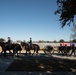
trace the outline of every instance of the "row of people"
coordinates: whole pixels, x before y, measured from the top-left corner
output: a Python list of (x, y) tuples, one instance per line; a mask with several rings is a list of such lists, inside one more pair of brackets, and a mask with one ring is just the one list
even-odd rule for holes
[[(10, 37), (7, 37), (7, 40), (6, 45), (8, 45), (10, 47), (12, 43), (12, 41)], [(31, 37), (28, 43), (31, 48), (32, 43), (32, 39)]]

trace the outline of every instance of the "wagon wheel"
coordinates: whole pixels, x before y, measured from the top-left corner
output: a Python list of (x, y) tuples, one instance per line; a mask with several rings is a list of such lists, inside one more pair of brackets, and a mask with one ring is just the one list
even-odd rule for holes
[(44, 53), (49, 55), (53, 54), (51, 52), (51, 50), (48, 50), (46, 49), (45, 48)]
[(52, 54), (53, 47), (51, 46), (46, 46), (44, 50), (44, 53), (50, 55)]

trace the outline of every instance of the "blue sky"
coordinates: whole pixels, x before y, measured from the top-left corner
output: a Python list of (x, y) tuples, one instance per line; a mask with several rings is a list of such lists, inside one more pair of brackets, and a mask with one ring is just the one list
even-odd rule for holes
[(67, 41), (70, 40), (70, 36), (72, 32), (71, 29), (72, 28), (67, 26), (62, 29), (61, 29), (60, 25), (59, 18), (58, 16), (54, 14), (54, 11), (57, 9), (56, 0), (0, 0), (0, 38), (8, 39), (7, 38), (8, 36), (12, 38), (11, 39), (14, 41), (19, 40), (24, 40), (28, 41), (30, 37), (31, 37), (33, 41), (43, 40), (48, 41), (46, 40), (51, 41), (55, 40), (60, 41), (58, 40), (63, 39)]

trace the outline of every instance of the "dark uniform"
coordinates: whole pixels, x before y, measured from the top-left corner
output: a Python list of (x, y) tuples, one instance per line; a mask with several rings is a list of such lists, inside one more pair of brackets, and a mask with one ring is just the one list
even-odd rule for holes
[(12, 43), (12, 42), (10, 38), (11, 37), (6, 38), (8, 39), (7, 44), (10, 48)]
[(11, 43), (11, 40), (8, 40), (7, 43)]
[(71, 56), (74, 52), (74, 57), (75, 55), (75, 44), (72, 44), (72, 51), (70, 55)]
[(32, 38), (30, 38), (29, 45), (31, 49), (32, 43)]

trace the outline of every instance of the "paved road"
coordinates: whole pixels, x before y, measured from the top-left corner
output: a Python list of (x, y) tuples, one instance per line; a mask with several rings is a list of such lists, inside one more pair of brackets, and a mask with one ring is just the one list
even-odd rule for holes
[(40, 54), (38, 56), (34, 55), (33, 56), (31, 55), (32, 56), (26, 55), (26, 57), (24, 53), (26, 52), (22, 52), (22, 54), (19, 54), (19, 57), (13, 56), (15, 57), (8, 56), (6, 57), (0, 56), (0, 75), (26, 75), (24, 74), (29, 75), (76, 75), (76, 73), (64, 72), (53, 72), (49, 73), (48, 71), (48, 73), (42, 72), (7, 72), (5, 71), (7, 68), (11, 63), (14, 59), (30, 59), (34, 58), (37, 59), (35, 58), (40, 59), (55, 59), (53, 58), (61, 59), (65, 59), (76, 60), (76, 57), (73, 56), (69, 57), (63, 56), (55, 52), (53, 55), (45, 55), (42, 51), (38, 53)]

